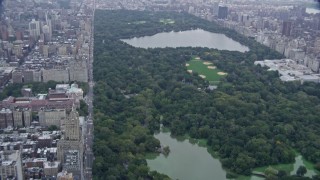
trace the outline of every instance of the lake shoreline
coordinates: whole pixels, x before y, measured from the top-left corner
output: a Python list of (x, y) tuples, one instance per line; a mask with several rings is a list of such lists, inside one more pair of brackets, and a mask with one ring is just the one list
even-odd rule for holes
[(205, 47), (213, 49), (233, 51), (236, 51), (244, 53), (250, 51), (249, 47), (246, 46), (237, 41), (236, 41), (222, 33), (215, 33), (204, 30), (200, 28), (196, 28), (198, 29), (194, 29), (182, 31), (174, 31), (157, 33), (153, 35), (149, 36), (150, 35), (140, 37), (136, 37), (127, 39), (120, 39), (121, 41), (138, 48), (146, 48), (144, 49), (153, 48), (164, 48), (169, 47), (173, 48), (182, 47)]
[(172, 137), (170, 131), (164, 132), (162, 131), (158, 133), (155, 133), (155, 137), (160, 140), (162, 146), (170, 146), (170, 154), (166, 157), (161, 153), (152, 153), (146, 154), (147, 163), (150, 169), (154, 170), (167, 175), (171, 178), (176, 179), (176, 178), (180, 179), (189, 180), (196, 178), (206, 179), (210, 177), (217, 177), (220, 179), (227, 179), (226, 177), (227, 171), (222, 168), (222, 164), (218, 158), (214, 158), (211, 153), (209, 153), (207, 147), (201, 147), (198, 143), (200, 141), (193, 141), (190, 139), (183, 137)]
[[(158, 140), (157, 135), (162, 133), (169, 134), (170, 138), (175, 140), (178, 142), (187, 142), (195, 146), (195, 145), (206, 149), (208, 154), (214, 159), (219, 161), (221, 168), (226, 174), (225, 179), (229, 179), (250, 180), (256, 180), (265, 179), (261, 177), (254, 174), (250, 176), (246, 176), (234, 173), (224, 168), (223, 167), (220, 161), (221, 159), (219, 156), (218, 152), (212, 150), (207, 144), (207, 140), (203, 139), (196, 139), (189, 136), (191, 135), (186, 134), (182, 136), (172, 136), (169, 128), (163, 127), (161, 127), (161, 131), (155, 132), (155, 136)], [(253, 168), (252, 173), (257, 172), (255, 173), (260, 173), (264, 174), (264, 171), (268, 168), (272, 168), (276, 170), (283, 170), (287, 172), (287, 173), (291, 175), (295, 175), (297, 168), (302, 165), (306, 167), (307, 168), (307, 172), (305, 176), (306, 177), (310, 177), (311, 179), (313, 174), (314, 175), (320, 174), (320, 172), (314, 168), (314, 164), (308, 161), (302, 157), (302, 155), (297, 152), (296, 159), (295, 157), (295, 162), (290, 164), (281, 164), (269, 165), (261, 167)], [(164, 156), (163, 154), (159, 152), (160, 153), (150, 153), (146, 154), (145, 159), (146, 157), (147, 163), (149, 160), (149, 162), (154, 160), (156, 161), (159, 156)], [(169, 175), (164, 172), (159, 172), (167, 175), (170, 177)], [(166, 145), (163, 145), (160, 139), (159, 139), (161, 143), (162, 147)], [(155, 169), (151, 169), (156, 171), (158, 171)], [(231, 178), (226, 178), (229, 176)], [(168, 156), (170, 156), (170, 152)], [(148, 163), (148, 166), (150, 167)]]

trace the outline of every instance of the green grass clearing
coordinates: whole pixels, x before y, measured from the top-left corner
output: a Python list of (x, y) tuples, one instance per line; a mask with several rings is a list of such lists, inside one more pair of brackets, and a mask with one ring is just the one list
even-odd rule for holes
[(134, 25), (144, 24), (147, 22), (145, 21), (134, 21), (136, 22), (128, 23), (129, 24), (136, 24)]
[(186, 66), (189, 73), (194, 73), (194, 72), (198, 73), (200, 77), (204, 78), (205, 80), (209, 81), (210, 84), (218, 84), (221, 78), (221, 77), (225, 77), (228, 74), (218, 69), (210, 62), (203, 61), (199, 58), (196, 57), (191, 60), (187, 62)]
[(158, 21), (164, 24), (173, 24), (176, 22), (174, 20), (170, 19), (161, 19)]
[[(294, 175), (296, 172), (299, 166), (303, 165), (304, 166), (307, 168), (307, 172), (305, 175), (305, 177), (311, 177), (316, 174), (319, 174), (319, 170), (318, 172), (314, 167), (314, 164), (308, 161), (301, 156), (302, 155), (297, 154), (295, 160), (295, 162), (290, 164), (280, 164), (267, 166), (255, 168), (254, 167), (253, 171), (260, 172), (264, 173), (267, 168), (270, 167), (279, 171), (279, 170), (283, 170), (287, 172), (287, 174), (289, 174)], [(253, 176), (239, 176), (242, 178), (238, 178), (236, 179), (244, 180), (248, 179), (252, 180), (259, 179), (259, 177)]]
[[(292, 164), (280, 164), (276, 165), (270, 165), (270, 167), (279, 171), (279, 170), (283, 170), (287, 172), (288, 174), (292, 171), (294, 170), (294, 165)], [(266, 166), (262, 167), (254, 168), (253, 171), (261, 172), (264, 173), (265, 171), (269, 166)]]

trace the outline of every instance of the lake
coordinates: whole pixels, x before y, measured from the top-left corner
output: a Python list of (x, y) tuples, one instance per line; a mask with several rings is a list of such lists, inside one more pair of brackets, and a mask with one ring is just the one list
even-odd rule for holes
[(320, 10), (315, 8), (306, 8), (306, 13), (311, 14), (316, 14), (320, 13)]
[[(210, 180), (222, 180), (226, 179), (226, 171), (223, 169), (219, 159), (214, 158), (207, 150), (208, 149), (204, 147), (200, 147), (197, 143), (191, 143), (189, 139), (179, 140), (170, 136), (170, 132), (159, 132), (161, 133), (155, 134), (155, 138), (159, 139), (162, 146), (169, 146), (170, 152), (168, 156), (166, 157), (162, 154), (156, 156), (152, 158), (148, 157), (147, 159), (147, 163), (151, 170), (157, 171), (164, 174), (168, 175), (171, 179), (188, 180)], [(278, 170), (282, 169), (288, 172), (292, 175), (294, 175), (299, 167), (299, 166), (303, 165), (307, 168), (307, 172), (304, 176), (311, 177), (317, 174), (313, 167), (313, 165), (309, 162), (304, 160), (301, 155), (297, 155), (294, 164), (286, 164), (272, 165), (272, 167)], [(239, 179), (244, 180), (260, 180), (265, 179), (255, 176), (240, 176)], [(263, 167), (255, 168), (254, 171), (263, 172), (268, 166)]]
[(316, 14), (320, 13), (320, 11), (319, 4), (315, 2), (309, 2), (307, 3), (306, 4), (307, 8), (306, 9), (306, 13), (311, 14)]
[(220, 50), (224, 50), (244, 52), (249, 51), (249, 48), (235, 41), (223, 34), (213, 33), (200, 29), (195, 29), (197, 30), (192, 30), (176, 32), (165, 32), (156, 34), (152, 36), (146, 36), (137, 38), (127, 39), (122, 39), (120, 40), (126, 43), (135, 47), (146, 48), (157, 48), (174, 47), (172, 48), (181, 47), (204, 47), (216, 49)]
[(208, 153), (207, 148), (201, 147), (197, 144), (192, 144), (187, 140), (180, 141), (170, 136), (170, 132), (160, 132), (159, 134), (155, 134), (155, 137), (160, 140), (162, 146), (169, 146), (170, 152), (166, 158), (162, 153), (154, 159), (147, 159), (147, 163), (151, 170), (154, 170), (167, 175), (172, 179), (187, 180), (206, 180), (213, 179), (222, 180), (226, 179), (226, 172), (222, 168), (222, 166), (219, 160), (214, 158)]

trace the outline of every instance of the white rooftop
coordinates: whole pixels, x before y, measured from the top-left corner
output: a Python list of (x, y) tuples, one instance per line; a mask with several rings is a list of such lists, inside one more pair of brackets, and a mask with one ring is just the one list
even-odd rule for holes
[(45, 163), (44, 161), (44, 167), (45, 169), (54, 168), (58, 168), (60, 163), (60, 162), (57, 161), (53, 162), (46, 161)]

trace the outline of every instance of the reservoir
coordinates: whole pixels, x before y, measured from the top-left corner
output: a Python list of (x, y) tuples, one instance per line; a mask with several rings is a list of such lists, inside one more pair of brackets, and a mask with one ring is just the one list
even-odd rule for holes
[(154, 170), (167, 175), (172, 179), (187, 180), (206, 180), (213, 179), (222, 180), (226, 179), (226, 172), (222, 168), (222, 166), (219, 160), (214, 158), (208, 153), (207, 148), (201, 147), (197, 144), (192, 144), (187, 140), (180, 141), (170, 136), (170, 132), (161, 132), (155, 135), (156, 138), (160, 140), (162, 146), (169, 146), (170, 152), (166, 158), (162, 153), (154, 159), (147, 159), (148, 166), (150, 167), (150, 170)]
[(220, 50), (224, 50), (244, 52), (249, 51), (249, 48), (235, 41), (223, 34), (213, 33), (199, 29), (192, 30), (177, 32), (165, 32), (156, 34), (152, 36), (146, 36), (137, 38), (127, 39), (122, 39), (122, 41), (126, 43), (135, 47), (146, 48), (161, 48), (170, 47), (174, 48), (179, 47), (204, 47), (216, 49)]
[(307, 5), (306, 12), (306, 13), (311, 14), (316, 14), (320, 13), (320, 7), (318, 3), (314, 2), (310, 3), (305, 4)]
[(306, 13), (311, 14), (316, 14), (320, 13), (320, 10), (315, 8), (306, 8)]

